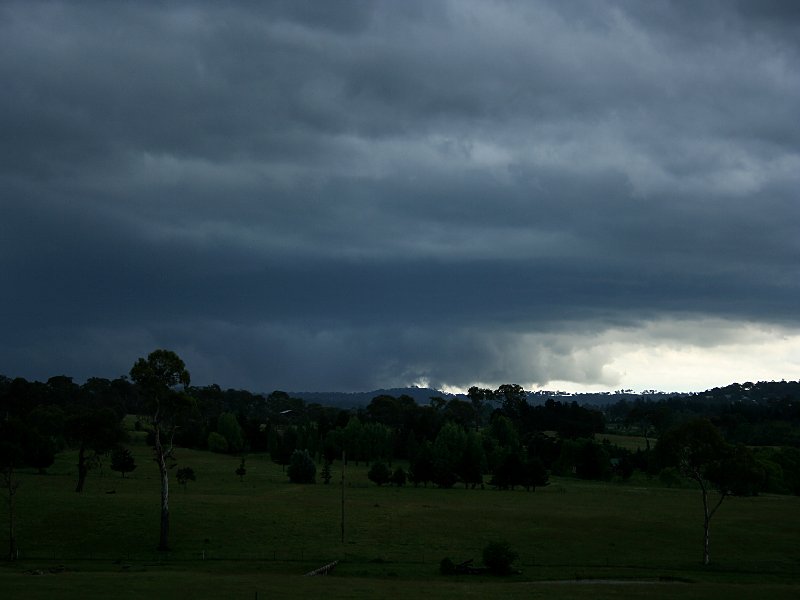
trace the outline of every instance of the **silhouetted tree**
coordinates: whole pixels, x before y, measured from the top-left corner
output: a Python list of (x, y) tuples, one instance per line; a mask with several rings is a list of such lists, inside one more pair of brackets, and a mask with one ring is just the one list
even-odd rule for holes
[(348, 420), (347, 426), (342, 430), (342, 449), (346, 451), (346, 457), (347, 461), (354, 460), (358, 466), (358, 462), (364, 458), (365, 435), (363, 425), (358, 417), (354, 416)]
[(523, 468), (523, 479), (521, 483), (529, 490), (535, 491), (536, 487), (539, 487), (548, 485), (549, 476), (545, 467), (541, 460), (536, 456), (525, 461)]
[(415, 456), (411, 459), (409, 478), (416, 488), (420, 483), (427, 487), (427, 483), (433, 480), (434, 474), (434, 462), (432, 446), (430, 442), (426, 441), (418, 447)]
[(527, 401), (527, 393), (519, 384), (505, 384), (500, 386), (494, 393), (494, 399), (501, 401), (502, 410), (503, 414), (513, 421), (519, 424), (523, 429), (528, 420), (530, 406)]
[(116, 446), (111, 453), (111, 462), (110, 466), (112, 470), (120, 472), (123, 478), (125, 478), (125, 474), (136, 469), (137, 466), (133, 455), (129, 449), (122, 446)]
[(402, 406), (399, 400), (393, 396), (384, 394), (374, 397), (366, 408), (364, 413), (370, 421), (383, 424), (393, 429), (399, 428), (402, 424), (403, 419)]
[(486, 461), (483, 447), (480, 435), (474, 431), (468, 431), (466, 434), (466, 439), (463, 451), (459, 462), (457, 466), (457, 474), (466, 487), (476, 488), (474, 487), (483, 483), (483, 468)]
[(118, 415), (109, 408), (92, 406), (82, 403), (73, 409), (67, 418), (65, 428), (67, 439), (78, 447), (78, 479), (75, 491), (79, 493), (83, 491), (85, 483), (89, 470), (98, 464), (99, 457), (109, 452), (124, 439), (125, 435)]
[(433, 448), (433, 482), (440, 487), (448, 488), (453, 486), (458, 480), (458, 472), (461, 465), (467, 442), (466, 433), (462, 427), (452, 422), (447, 422), (438, 433)]
[(466, 429), (470, 428), (475, 420), (475, 410), (472, 404), (457, 398), (455, 398), (448, 401), (443, 410), (443, 416), (446, 421), (450, 421)]
[(25, 455), (25, 463), (32, 467), (36, 468), (40, 474), (45, 473), (46, 469), (53, 464), (55, 457), (55, 444), (52, 438), (48, 436), (40, 434), (38, 430), (34, 429), (30, 429), (26, 432)]
[(467, 394), (470, 400), (473, 410), (475, 429), (478, 431), (483, 423), (483, 413), (485, 402), (492, 400), (494, 397), (494, 392), (489, 389), (480, 388), (476, 386), (471, 386), (468, 391)]
[(524, 484), (525, 478), (525, 466), (519, 451), (503, 450), (504, 456), (494, 469), (489, 484), (500, 489), (514, 489), (515, 486)]
[(41, 404), (33, 408), (25, 418), (26, 425), (39, 436), (48, 442), (54, 454), (62, 450), (66, 444), (64, 426), (66, 419), (65, 408), (51, 403), (46, 404)]
[(610, 474), (610, 461), (602, 446), (591, 440), (580, 440), (580, 448), (578, 452), (577, 461), (575, 465), (575, 471), (577, 476), (582, 479), (597, 480), (606, 479)]
[(167, 460), (173, 457), (174, 451), (173, 443), (176, 430), (182, 418), (190, 413), (192, 406), (191, 399), (184, 391), (190, 383), (190, 375), (183, 361), (173, 351), (158, 349), (149, 354), (147, 359), (139, 358), (130, 371), (131, 378), (138, 386), (142, 394), (154, 432), (154, 451), (159, 470), (161, 482), (161, 513), (158, 549), (164, 551), (168, 550), (169, 522), (169, 481)]

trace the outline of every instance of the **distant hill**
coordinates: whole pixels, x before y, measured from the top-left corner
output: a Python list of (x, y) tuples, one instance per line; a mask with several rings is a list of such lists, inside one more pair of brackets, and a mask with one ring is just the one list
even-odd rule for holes
[(766, 404), (777, 401), (800, 401), (800, 381), (783, 381), (746, 382), (741, 384), (734, 383), (724, 387), (715, 388), (692, 395), (708, 402), (737, 403), (747, 403)]
[[(315, 403), (325, 406), (333, 406), (347, 409), (365, 407), (377, 396), (388, 395), (395, 397), (406, 395), (412, 398), (420, 405), (427, 405), (432, 397), (441, 397), (445, 399), (457, 398), (468, 401), (466, 394), (453, 394), (430, 388), (410, 387), (402, 388), (381, 389), (365, 392), (288, 392), (291, 397), (303, 399), (306, 403)], [(561, 391), (538, 391), (528, 392), (528, 402), (532, 405), (542, 405), (549, 397), (562, 402), (576, 402), (580, 405), (597, 407), (614, 404), (620, 400), (632, 401), (644, 396), (654, 401), (689, 395), (684, 393), (672, 392), (648, 391), (644, 393), (634, 393), (631, 389), (612, 392), (568, 393)]]
[[(676, 398), (689, 397), (712, 403), (751, 402), (760, 404), (779, 399), (800, 399), (800, 382), (782, 381), (778, 382), (738, 383), (697, 393), (665, 392), (654, 390), (646, 390), (636, 394), (633, 390), (621, 390), (610, 392), (569, 393), (562, 391), (537, 390), (528, 392), (528, 402), (532, 405), (543, 405), (547, 399), (552, 398), (563, 403), (577, 402), (580, 406), (599, 407), (615, 404), (621, 400), (631, 402), (643, 397), (654, 402)], [(403, 387), (360, 392), (288, 392), (291, 397), (303, 399), (306, 403), (315, 403), (325, 406), (332, 406), (347, 409), (365, 407), (377, 396), (388, 395), (395, 397), (406, 395), (412, 398), (420, 405), (427, 405), (432, 397), (469, 399), (465, 394), (453, 394), (430, 388), (414, 387)]]
[(291, 397), (303, 399), (306, 403), (315, 403), (325, 406), (333, 406), (347, 409), (351, 408), (366, 407), (376, 397), (382, 395), (389, 395), (395, 397), (406, 395), (412, 397), (419, 405), (427, 405), (432, 397), (441, 397), (447, 399), (458, 397), (466, 399), (465, 395), (455, 395), (430, 388), (412, 387), (381, 389), (366, 392), (288, 392)]
[(563, 402), (577, 402), (580, 406), (589, 407), (600, 407), (615, 404), (622, 400), (632, 402), (639, 398), (646, 398), (653, 401), (657, 401), (687, 396), (691, 394), (679, 392), (664, 392), (652, 390), (636, 393), (631, 390), (623, 390), (611, 392), (597, 392), (575, 393), (543, 391), (529, 392), (528, 400), (531, 405), (540, 405), (550, 398)]

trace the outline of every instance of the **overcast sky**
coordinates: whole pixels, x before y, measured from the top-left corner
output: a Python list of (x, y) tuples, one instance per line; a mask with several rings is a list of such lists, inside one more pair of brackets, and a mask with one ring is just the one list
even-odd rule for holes
[(530, 389), (692, 391), (743, 381), (800, 379), (800, 1), (509, 1), (287, 2), (3, 2), (0, 7), (0, 374), (44, 380), (54, 375), (118, 377), (156, 347), (176, 350), (197, 383), (264, 391), (356, 391), (415, 384), (451, 390), (516, 382)]

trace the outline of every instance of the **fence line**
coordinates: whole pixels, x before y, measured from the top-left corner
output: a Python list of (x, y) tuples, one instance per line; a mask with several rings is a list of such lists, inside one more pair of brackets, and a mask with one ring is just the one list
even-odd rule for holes
[(335, 567), (340, 561), (336, 560), (321, 567), (317, 569), (311, 571), (305, 574), (305, 576), (325, 576), (329, 574)]

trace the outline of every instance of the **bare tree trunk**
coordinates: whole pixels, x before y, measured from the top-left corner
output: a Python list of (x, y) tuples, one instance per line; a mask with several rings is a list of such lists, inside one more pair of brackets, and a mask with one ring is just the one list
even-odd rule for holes
[(705, 483), (702, 479), (698, 479), (701, 488), (702, 494), (704, 513), (704, 541), (703, 564), (707, 566), (710, 564), (710, 523), (711, 519), (723, 501), (727, 494), (721, 491), (718, 501), (713, 508), (709, 508), (708, 495), (708, 490)]
[(708, 551), (709, 545), (709, 538), (708, 531), (711, 518), (708, 513), (708, 491), (702, 478), (698, 476), (697, 481), (700, 485), (700, 490), (703, 494), (703, 564), (706, 565), (711, 562)]
[(343, 545), (345, 542), (345, 478), (346, 456), (346, 452), (344, 449), (342, 452), (342, 462), (341, 485), (341, 541)]
[(162, 445), (160, 432), (160, 428), (157, 424), (155, 427), (155, 442), (154, 447), (161, 477), (161, 501), (160, 532), (158, 550), (163, 551), (169, 550), (168, 542), (169, 530), (169, 482), (165, 451)]
[(707, 493), (705, 489), (703, 489), (704, 519), (704, 540), (703, 563), (705, 565), (710, 565), (710, 518), (707, 499)]

